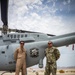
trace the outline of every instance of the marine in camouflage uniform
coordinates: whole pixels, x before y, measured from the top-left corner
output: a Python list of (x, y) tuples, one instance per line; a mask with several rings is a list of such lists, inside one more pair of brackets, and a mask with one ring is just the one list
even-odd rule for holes
[(50, 75), (52, 72), (52, 75), (56, 75), (57, 67), (56, 61), (59, 59), (60, 55), (60, 53), (58, 49), (54, 47), (53, 46), (51, 41), (49, 41), (48, 44), (48, 49), (47, 47), (45, 51), (46, 57), (46, 64), (45, 71), (45, 75)]
[(22, 75), (26, 75), (26, 51), (23, 46), (24, 46), (24, 42), (21, 41), (20, 43), (20, 47), (16, 49), (15, 53), (14, 54), (14, 58), (16, 62), (16, 67), (15, 72), (16, 70), (15, 75), (19, 75), (20, 69), (22, 74)]

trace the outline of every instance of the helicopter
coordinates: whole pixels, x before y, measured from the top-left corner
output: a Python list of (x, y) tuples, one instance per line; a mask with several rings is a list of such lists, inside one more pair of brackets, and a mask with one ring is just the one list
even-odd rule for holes
[[(0, 35), (0, 71), (4, 71), (13, 72), (15, 71), (15, 67), (16, 63), (14, 59), (14, 53), (17, 47), (19, 47), (19, 43), (22, 39), (25, 43), (24, 47), (25, 47), (27, 52), (27, 56), (26, 60), (27, 64), (26, 63), (27, 67), (27, 68), (34, 65), (39, 64), (39, 68), (42, 68), (43, 66), (43, 60), (45, 56), (45, 50), (47, 47), (47, 45), (48, 41), (52, 41), (53, 45), (53, 46), (58, 47), (64, 46), (68, 45), (73, 44), (75, 43), (75, 32), (73, 33), (66, 34), (57, 36), (50, 34), (46, 34), (38, 32), (27, 31), (23, 30), (13, 29), (8, 29), (8, 28), (4, 30), (5, 26), (4, 28), (0, 28), (1, 31), (3, 31), (3, 33), (4, 34)], [(7, 14), (8, 4), (8, 0), (0, 0), (1, 2), (1, 12), (4, 12), (3, 7), (4, 9), (3, 4), (6, 8), (6, 14), (2, 13), (1, 14), (1, 20), (3, 21), (3, 25), (8, 27)], [(12, 31), (17, 33), (8, 33), (6, 32), (11, 32)], [(4, 18), (4, 14), (6, 17), (7, 18)]]

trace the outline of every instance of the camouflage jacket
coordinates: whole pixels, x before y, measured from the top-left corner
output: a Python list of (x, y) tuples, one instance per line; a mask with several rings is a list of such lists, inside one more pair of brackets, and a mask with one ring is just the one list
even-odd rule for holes
[(60, 56), (60, 53), (58, 49), (54, 47), (50, 47), (52, 48), (46, 48), (45, 52), (46, 56), (47, 62), (52, 63), (56, 62), (56, 60), (58, 60)]

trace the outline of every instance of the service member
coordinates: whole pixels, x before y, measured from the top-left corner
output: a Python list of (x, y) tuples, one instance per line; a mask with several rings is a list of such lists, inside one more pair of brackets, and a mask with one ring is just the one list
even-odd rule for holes
[(16, 62), (16, 67), (15, 72), (16, 70), (15, 75), (19, 75), (20, 70), (22, 73), (22, 75), (26, 75), (26, 51), (24, 47), (24, 41), (20, 41), (20, 47), (16, 49), (15, 53), (14, 54), (14, 58)]
[(46, 57), (46, 64), (45, 71), (45, 75), (50, 75), (52, 72), (52, 75), (56, 75), (57, 67), (56, 61), (59, 59), (60, 55), (60, 54), (59, 50), (55, 47), (53, 47), (53, 44), (50, 40), (48, 43), (48, 49), (47, 47), (45, 51)]

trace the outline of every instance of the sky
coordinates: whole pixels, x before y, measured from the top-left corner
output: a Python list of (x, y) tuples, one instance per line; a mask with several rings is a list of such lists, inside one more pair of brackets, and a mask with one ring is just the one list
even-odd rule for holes
[[(33, 31), (45, 33), (57, 35), (59, 35), (75, 32), (75, 26), (74, 28), (75, 24), (74, 26), (75, 22), (75, 0), (9, 0), (8, 15), (8, 24), (9, 28), (18, 29), (26, 30), (29, 31)], [(58, 66), (75, 66), (75, 50), (73, 51), (71, 46), (67, 47), (68, 48), (64, 47), (59, 48), (60, 52), (61, 52), (61, 56), (59, 60), (57, 62)], [(2, 22), (0, 19), (0, 27), (2, 27)], [(45, 63), (45, 58), (44, 61)], [(1, 17), (1, 13), (0, 15)]]

